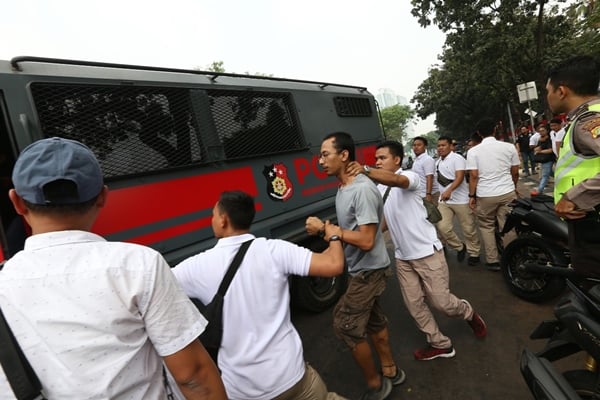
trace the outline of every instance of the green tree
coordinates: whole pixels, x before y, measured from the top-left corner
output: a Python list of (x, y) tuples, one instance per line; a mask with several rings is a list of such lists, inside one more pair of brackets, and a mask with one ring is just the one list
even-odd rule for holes
[(224, 65), (224, 62), (219, 60), (220, 61), (214, 61), (210, 64), (206, 66), (206, 71), (217, 72), (222, 73), (226, 72)]
[(384, 108), (381, 111), (382, 126), (387, 138), (402, 142), (406, 136), (406, 129), (409, 123), (413, 120), (415, 113), (411, 107), (407, 105), (398, 105), (400, 104)]
[(465, 138), (471, 133), (477, 120), (483, 116), (492, 117), (508, 126), (507, 109), (508, 104), (515, 124), (529, 119), (523, 112), (527, 105), (519, 103), (516, 85), (533, 80), (537, 84), (539, 100), (531, 104), (538, 112), (547, 109), (545, 102), (545, 75), (548, 68), (573, 53), (600, 54), (600, 34), (596, 26), (598, 11), (591, 0), (583, 10), (579, 2), (566, 5), (564, 0), (477, 0), (467, 3), (456, 0), (442, 1), (426, 0), (412, 0), (413, 12), (423, 26), (434, 23), (448, 35), (439, 63), (430, 69), (428, 78), (422, 82), (412, 100), (418, 117), (424, 118), (435, 113), (437, 125), (441, 132), (460, 139)]

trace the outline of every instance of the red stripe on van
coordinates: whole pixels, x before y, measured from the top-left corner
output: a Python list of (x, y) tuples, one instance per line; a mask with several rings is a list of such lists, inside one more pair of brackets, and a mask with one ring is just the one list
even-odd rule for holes
[[(155, 183), (139, 185), (110, 191), (106, 207), (102, 210), (98, 219), (93, 227), (93, 231), (101, 235), (107, 235), (142, 226), (166, 220), (207, 209), (211, 210), (222, 191), (230, 190), (241, 190), (253, 196), (257, 196), (257, 189), (251, 167), (245, 167), (236, 169), (205, 174)], [(144, 243), (151, 243), (210, 225), (210, 217), (207, 223), (204, 219), (176, 226), (128, 240), (139, 243), (138, 239), (143, 239)]]

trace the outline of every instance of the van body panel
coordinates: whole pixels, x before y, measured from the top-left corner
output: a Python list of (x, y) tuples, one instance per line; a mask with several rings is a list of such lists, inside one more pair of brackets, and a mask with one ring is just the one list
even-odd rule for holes
[[(304, 221), (310, 214), (335, 221), (334, 201), (338, 184), (336, 179), (325, 174), (318, 164), (322, 138), (329, 133), (341, 130), (350, 133), (356, 141), (358, 162), (370, 164), (374, 163), (375, 145), (383, 138), (373, 96), (362, 87), (276, 78), (47, 59), (24, 59), (0, 62), (0, 154), (4, 159), (2, 192), (10, 188), (10, 171), (18, 152), (34, 141), (47, 137), (60, 136), (82, 141), (94, 151), (101, 164), (109, 190), (108, 201), (92, 229), (109, 240), (134, 242), (152, 247), (162, 253), (171, 265), (212, 246), (216, 242), (211, 228), (212, 210), (221, 192), (228, 190), (242, 190), (255, 197), (257, 211), (252, 230), (256, 235), (289, 240), (302, 245), (312, 242), (305, 232)], [(0, 215), (1, 261), (11, 256), (7, 237), (16, 218), (5, 200)]]

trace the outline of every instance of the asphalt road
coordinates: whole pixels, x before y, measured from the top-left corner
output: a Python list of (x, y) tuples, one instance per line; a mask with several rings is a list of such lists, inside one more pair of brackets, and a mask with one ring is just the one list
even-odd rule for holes
[[(488, 325), (488, 336), (483, 339), (476, 338), (466, 322), (436, 314), (441, 330), (453, 340), (456, 356), (450, 359), (438, 359), (430, 361), (415, 361), (412, 352), (425, 344), (425, 337), (417, 328), (405, 308), (395, 275), (389, 278), (387, 289), (382, 297), (383, 306), (389, 318), (392, 350), (397, 364), (407, 372), (407, 381), (394, 389), (389, 399), (469, 399), (533, 399), (520, 373), (519, 361), (522, 350), (526, 347), (535, 350), (541, 349), (545, 342), (529, 340), (529, 334), (543, 319), (553, 319), (552, 308), (558, 298), (545, 304), (532, 304), (519, 299), (510, 293), (499, 272), (491, 272), (481, 267), (468, 267), (466, 262), (458, 263), (455, 252), (450, 251), (447, 257), (450, 271), (451, 291), (459, 297), (468, 299)], [(331, 325), (332, 318), (330, 310), (316, 315), (295, 311), (293, 318), (303, 340), (306, 360), (321, 373), (330, 390), (352, 399), (358, 399), (366, 388), (361, 373), (353, 361), (349, 350), (334, 336)], [(561, 369), (581, 369), (583, 364), (583, 355), (577, 355), (558, 364)], [(522, 179), (519, 186), (524, 195), (536, 184), (532, 179)]]

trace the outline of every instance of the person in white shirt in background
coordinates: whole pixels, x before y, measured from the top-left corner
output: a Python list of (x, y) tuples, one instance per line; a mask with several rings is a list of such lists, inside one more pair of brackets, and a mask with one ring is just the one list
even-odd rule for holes
[[(436, 179), (440, 188), (440, 195), (438, 207), (443, 219), (437, 223), (437, 229), (444, 238), (447, 246), (457, 251), (457, 258), (460, 263), (464, 260), (466, 253), (468, 253), (468, 265), (477, 265), (480, 261), (480, 245), (479, 236), (474, 215), (469, 207), (468, 186), (465, 179), (466, 161), (462, 156), (451, 150), (452, 138), (442, 135), (438, 140), (438, 153), (440, 157), (436, 162)], [(465, 244), (460, 240), (454, 231), (454, 216), (458, 219), (465, 238)]]
[[(496, 223), (501, 231), (506, 221), (506, 216), (510, 210), (508, 204), (517, 198), (517, 184), (519, 177), (519, 170), (520, 160), (514, 145), (496, 140), (494, 136), (495, 122), (487, 117), (477, 123), (477, 130), (483, 138), (482, 143), (471, 149), (468, 154), (466, 167), (470, 174), (469, 189), (470, 207), (475, 211), (477, 216), (486, 258), (486, 266), (489, 270), (496, 271), (500, 269), (499, 256), (495, 235)], [(503, 237), (504, 247), (516, 237), (512, 230)]]
[(561, 147), (565, 132), (561, 118), (553, 118), (550, 122), (550, 137), (552, 141), (552, 149), (557, 159), (558, 159), (560, 151), (560, 147)]
[(412, 149), (416, 156), (411, 169), (414, 172), (420, 177), (424, 184), (419, 187), (418, 192), (419, 195), (429, 201), (437, 202), (439, 194), (439, 189), (437, 183), (434, 179), (435, 167), (435, 161), (427, 152), (428, 140), (423, 137), (414, 137), (412, 144)]

